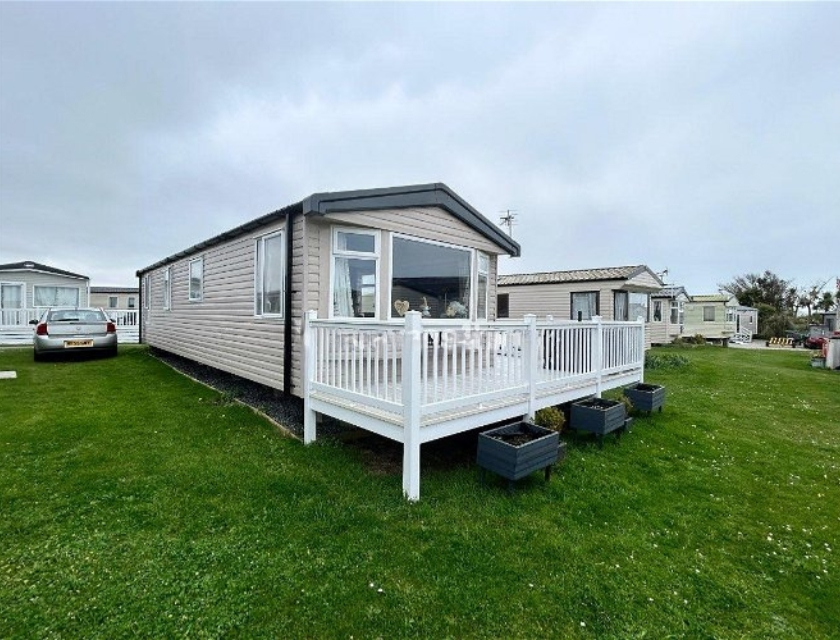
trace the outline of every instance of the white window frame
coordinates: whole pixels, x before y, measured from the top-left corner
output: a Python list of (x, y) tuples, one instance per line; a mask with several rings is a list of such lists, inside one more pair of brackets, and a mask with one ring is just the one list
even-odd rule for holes
[(136, 307), (136, 301), (135, 296), (128, 296), (127, 301), (127, 308), (130, 309), (135, 309)]
[[(331, 231), (329, 297), (328, 308), (328, 317), (357, 322), (369, 322), (380, 318), (380, 302), (382, 281), (381, 276), (381, 231), (376, 229), (341, 226), (333, 226)], [(336, 262), (337, 258), (350, 258), (375, 260), (375, 269), (374, 318), (359, 318), (351, 316), (338, 316), (334, 313)], [(363, 252), (337, 249), (338, 243), (338, 234), (343, 232), (374, 237), (374, 252)], [(390, 283), (389, 285), (389, 306), (390, 304)]]
[(26, 301), (26, 284), (22, 282), (1, 281), (0, 285), (5, 286), (12, 287), (16, 286), (20, 288), (21, 292), (21, 306), (16, 308), (10, 307), (6, 308), (2, 306), (2, 297), (0, 297), (0, 324), (7, 324), (16, 325), (26, 321), (23, 314), (24, 310), (27, 308)]
[(143, 277), (143, 308), (147, 310), (150, 309), (151, 293), (151, 274), (146, 273)]
[(171, 267), (167, 266), (162, 272), (163, 286), (163, 304), (162, 306), (163, 310), (171, 310), (171, 304), (172, 300), (171, 293)]
[[(26, 286), (23, 282), (1, 281), (0, 285), (5, 286), (11, 287), (18, 286), (21, 290), (21, 305), (18, 309), (26, 309)], [(2, 299), (0, 296), (0, 310), (10, 310), (11, 308), (7, 309), (2, 306)]]
[[(476, 307), (475, 302), (477, 283), (477, 275), (475, 275), (476, 255), (477, 251), (469, 247), (395, 232), (391, 234), (389, 251), (390, 265), (389, 263), (390, 277), (388, 281), (388, 303), (387, 320), (401, 323), (403, 319), (391, 317), (392, 299), (393, 294), (391, 283), (393, 279), (394, 265), (394, 252), (393, 241), (396, 237), (427, 244), (440, 246), (467, 252), (470, 260), (470, 311), (469, 318), (425, 318), (423, 322), (448, 323), (456, 322), (462, 323), (466, 320), (474, 320)], [(488, 294), (489, 292), (489, 279), (488, 281)]]
[(32, 300), (33, 304), (33, 308), (40, 309), (46, 309), (52, 306), (72, 306), (70, 305), (36, 305), (37, 295), (37, 289), (42, 288), (52, 288), (75, 289), (77, 292), (77, 301), (75, 306), (85, 306), (82, 300), (82, 291), (80, 287), (63, 284), (54, 284), (42, 283), (33, 285), (33, 296)]
[(594, 313), (591, 313), (589, 318), (582, 318), (582, 321), (590, 321), (594, 317), (600, 315), (601, 310), (600, 297), (601, 299), (600, 290), (595, 289), (576, 291), (570, 292), (570, 310), (571, 320), (578, 321), (577, 315), (575, 313), (575, 296), (588, 296), (595, 295), (595, 308)]
[(108, 296), (108, 308), (113, 309), (114, 309), (118, 308), (119, 302), (119, 296)]
[[(272, 231), (255, 238), (254, 247), (254, 275), (253, 304), (254, 316), (258, 318), (283, 318), (285, 313), (286, 283), (286, 255), (285, 228), (280, 230)], [(281, 249), (280, 261), (281, 267), (280, 280), (281, 284), (280, 297), (280, 309), (278, 313), (264, 312), (262, 308), (257, 309), (257, 302), (260, 298), (259, 293), (264, 297), (265, 292), (260, 288), (264, 286), (264, 269), (261, 270), (257, 257), (260, 255), (265, 256), (265, 241), (279, 236)]]
[[(204, 279), (203, 256), (200, 257), (189, 260), (187, 273), (188, 295), (188, 300), (192, 302), (203, 301), (203, 283)], [(194, 264), (198, 264), (200, 268), (200, 272), (199, 276), (200, 280), (199, 288), (198, 292), (194, 294), (192, 283), (193, 279), (193, 274), (192, 272)]]
[[(475, 291), (473, 307), (475, 311), (474, 319), (478, 320), (486, 320), (489, 318), (490, 284), (490, 259), (489, 255), (476, 249), (475, 254), (476, 271), (475, 286), (471, 288)], [(483, 274), (486, 279), (486, 285), (484, 307), (484, 317), (479, 317), (478, 293), (479, 291), (479, 280)], [(481, 265), (482, 259), (486, 262), (486, 267), (483, 271)]]
[[(703, 305), (703, 322), (716, 322), (716, 305)], [(711, 318), (707, 318), (707, 311), (711, 311)]]

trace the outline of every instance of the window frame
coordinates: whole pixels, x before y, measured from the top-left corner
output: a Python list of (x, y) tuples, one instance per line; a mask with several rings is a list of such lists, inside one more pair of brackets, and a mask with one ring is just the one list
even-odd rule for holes
[[(77, 307), (84, 306), (82, 303), (82, 292), (79, 286), (69, 286), (65, 284), (53, 284), (42, 283), (38, 284), (33, 284), (32, 291), (33, 295), (32, 302), (32, 307), (36, 309), (46, 309), (55, 306), (72, 306)], [(36, 292), (40, 288), (50, 288), (74, 290), (77, 292), (76, 303), (73, 305), (54, 304), (46, 305), (38, 305), (36, 302), (38, 297)]]
[[(254, 256), (253, 311), (255, 318), (272, 319), (281, 319), (285, 317), (286, 295), (286, 255), (285, 228), (262, 234), (254, 239)], [(265, 260), (260, 264), (259, 257), (265, 255), (265, 241), (276, 237), (280, 237), (280, 308), (277, 313), (267, 312), (257, 306), (257, 300), (262, 299), (264, 304), (265, 293), (264, 288), (264, 268)]]
[(151, 274), (147, 273), (143, 275), (143, 291), (141, 292), (143, 300), (143, 308), (147, 310), (151, 308)]
[[(188, 301), (193, 302), (199, 302), (203, 300), (204, 265), (204, 256), (200, 256), (188, 261), (187, 278)], [(200, 268), (200, 273), (198, 277), (199, 282), (197, 295), (194, 295), (193, 288), (193, 264), (198, 264)]]
[[(381, 310), (380, 306), (381, 290), (381, 230), (368, 228), (363, 228), (339, 225), (332, 225), (331, 230), (329, 294), (328, 303), (328, 318), (333, 319), (339, 319), (354, 322), (369, 322), (380, 318)], [(337, 271), (336, 262), (340, 258), (371, 260), (375, 262), (374, 270), (375, 274), (374, 293), (374, 314), (372, 318), (340, 315), (335, 315), (335, 279)], [(374, 252), (367, 252), (337, 249), (339, 233), (349, 233), (357, 235), (366, 235), (374, 238)], [(389, 306), (390, 304), (390, 291), (389, 293)]]
[(117, 309), (119, 304), (119, 296), (108, 296), (108, 308), (111, 309)]
[(653, 322), (663, 322), (663, 302), (660, 298), (655, 300), (651, 300), (652, 312), (651, 316)]
[(590, 315), (590, 318), (582, 318), (581, 321), (591, 321), (593, 317), (600, 316), (600, 291), (596, 290), (587, 290), (583, 291), (574, 291), (570, 292), (570, 319), (574, 321), (578, 321), (575, 312), (575, 303), (574, 305), (575, 296), (580, 295), (595, 295), (595, 313)]
[[(488, 320), (489, 316), (490, 286), (490, 255), (475, 249), (476, 277), (475, 286), (471, 288), (475, 291), (475, 300), (474, 304), (475, 314), (475, 320)], [(484, 316), (479, 316), (480, 307), (478, 298), (480, 289), (480, 281), (483, 274), (486, 282), (484, 299)], [(486, 263), (486, 268), (482, 271), (481, 263), (483, 259)]]
[[(391, 312), (393, 301), (393, 290), (392, 286), (394, 270), (394, 239), (398, 238), (463, 251), (468, 254), (470, 262), (469, 270), (470, 304), (468, 318), (424, 318), (424, 322), (433, 322), (437, 323), (456, 322), (462, 323), (466, 320), (475, 320), (476, 305), (475, 301), (477, 285), (477, 260), (476, 255), (478, 251), (470, 247), (420, 237), (398, 232), (392, 232), (390, 237), (389, 260), (390, 277), (388, 286), (387, 321), (400, 322), (404, 319), (392, 317)], [(489, 294), (489, 276), (488, 278), (488, 296)], [(489, 260), (488, 262), (488, 273), (489, 271)]]
[(163, 294), (162, 308), (165, 312), (171, 310), (172, 305), (171, 288), (172, 281), (171, 274), (171, 266), (168, 266), (162, 270), (162, 277), (163, 287), (162, 296)]
[[(26, 308), (26, 284), (23, 282), (3, 281), (0, 282), (0, 286), (15, 287), (20, 288), (21, 292), (21, 306), (16, 309), (21, 310)], [(2, 306), (2, 298), (0, 295), (0, 310), (11, 310), (14, 308), (6, 308)]]
[[(630, 317), (631, 296), (634, 295), (644, 296), (647, 302), (645, 309), (644, 322), (649, 324), (651, 315), (651, 301), (650, 294), (641, 291), (613, 290), (613, 318), (615, 321), (636, 322), (638, 316), (634, 318)], [(617, 298), (622, 295), (626, 296), (626, 308), (627, 318), (620, 318), (616, 317), (616, 310), (618, 306), (616, 303)]]
[(136, 297), (134, 296), (128, 296), (127, 299), (127, 308), (130, 309), (135, 309), (136, 307)]
[[(716, 309), (715, 305), (703, 305), (703, 322), (716, 322)], [(711, 311), (711, 318), (707, 317), (709, 311)]]

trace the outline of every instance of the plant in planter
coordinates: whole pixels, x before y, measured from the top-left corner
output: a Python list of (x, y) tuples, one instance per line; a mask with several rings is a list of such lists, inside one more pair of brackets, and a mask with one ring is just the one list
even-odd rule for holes
[(553, 406), (549, 406), (539, 410), (535, 413), (535, 417), (534, 421), (536, 425), (561, 433), (562, 433), (565, 425), (565, 416), (559, 408)]
[(513, 490), (513, 482), (541, 469), (545, 469), (545, 480), (550, 481), (552, 465), (565, 455), (565, 443), (560, 443), (558, 432), (523, 421), (521, 421), (480, 433), (478, 441), (477, 462), (482, 470), (482, 480), (487, 469), (509, 480), (509, 489)]
[(658, 385), (642, 383), (637, 383), (624, 389), (624, 396), (629, 399), (635, 409), (645, 411), (649, 413), (657, 409), (661, 412), (664, 405), (665, 395), (665, 387)]
[(628, 426), (625, 406), (622, 401), (598, 398), (594, 397), (572, 403), (571, 408), (570, 427), (578, 431), (583, 431), (595, 434), (601, 447), (603, 446), (603, 436), (617, 430), (618, 434)]

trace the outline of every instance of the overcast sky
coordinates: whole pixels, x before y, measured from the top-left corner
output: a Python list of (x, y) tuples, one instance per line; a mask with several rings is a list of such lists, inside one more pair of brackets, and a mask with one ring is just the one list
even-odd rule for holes
[(4, 2), (0, 4), (0, 263), (29, 259), (91, 276), (93, 285), (136, 285), (134, 271), (209, 237), (316, 192), (443, 181), (495, 223), (506, 208), (518, 212), (513, 237), (522, 245), (522, 258), (501, 260), (503, 274), (645, 263), (695, 294), (712, 292), (735, 275), (769, 269), (802, 287), (840, 274), (840, 4), (268, 4), (37, 4)]

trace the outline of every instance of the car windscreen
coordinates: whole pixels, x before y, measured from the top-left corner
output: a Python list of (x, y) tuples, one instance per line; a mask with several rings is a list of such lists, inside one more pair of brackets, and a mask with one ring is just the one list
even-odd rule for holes
[(106, 322), (107, 319), (102, 311), (90, 309), (92, 310), (55, 310), (51, 312), (47, 322)]

